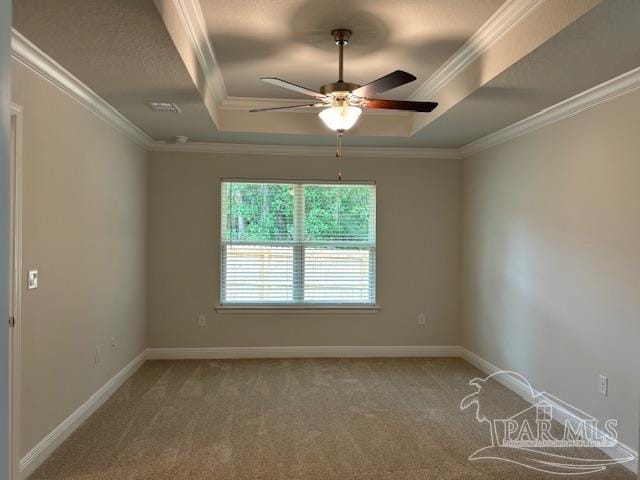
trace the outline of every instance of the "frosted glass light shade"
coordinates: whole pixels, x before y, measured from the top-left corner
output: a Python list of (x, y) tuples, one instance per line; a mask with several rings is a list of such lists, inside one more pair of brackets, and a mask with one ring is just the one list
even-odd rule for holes
[(326, 126), (332, 130), (337, 131), (346, 131), (353, 127), (361, 114), (361, 110), (359, 107), (351, 106), (338, 106), (324, 109), (319, 114), (319, 116)]

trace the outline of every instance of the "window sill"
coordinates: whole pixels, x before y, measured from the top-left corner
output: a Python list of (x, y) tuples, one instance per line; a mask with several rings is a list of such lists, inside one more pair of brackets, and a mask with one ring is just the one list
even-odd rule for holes
[(225, 313), (302, 313), (306, 314), (313, 313), (348, 313), (352, 314), (357, 313), (364, 313), (366, 314), (379, 312), (382, 308), (378, 305), (310, 305), (306, 306), (296, 305), (275, 305), (271, 306), (265, 305), (217, 305), (215, 308), (216, 312)]

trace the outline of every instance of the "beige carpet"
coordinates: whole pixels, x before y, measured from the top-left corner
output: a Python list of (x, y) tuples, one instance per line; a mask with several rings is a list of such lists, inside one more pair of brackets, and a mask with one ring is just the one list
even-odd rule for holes
[[(541, 473), (503, 461), (468, 461), (468, 455), (491, 442), (488, 427), (476, 421), (474, 409), (460, 412), (459, 401), (474, 390), (467, 382), (482, 373), (460, 359), (277, 359), (260, 360), (149, 361), (29, 478), (33, 480), (162, 479), (180, 480), (187, 479), (274, 479), (337, 480), (512, 479), (573, 478)], [(528, 405), (506, 389), (494, 386), (483, 399), (483, 410), (495, 414), (520, 411)], [(603, 472), (575, 477), (581, 479), (631, 479), (636, 478), (618, 465)]]

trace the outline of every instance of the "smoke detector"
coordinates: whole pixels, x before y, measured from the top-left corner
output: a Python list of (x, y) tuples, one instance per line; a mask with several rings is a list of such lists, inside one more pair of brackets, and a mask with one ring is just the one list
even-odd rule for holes
[(157, 112), (176, 113), (180, 113), (181, 111), (178, 106), (174, 103), (168, 102), (149, 102), (148, 105), (151, 109)]

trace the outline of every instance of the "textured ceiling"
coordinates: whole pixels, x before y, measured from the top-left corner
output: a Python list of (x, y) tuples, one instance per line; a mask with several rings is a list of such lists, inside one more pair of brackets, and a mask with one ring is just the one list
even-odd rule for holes
[(504, 0), (406, 0), (400, 1), (378, 0), (361, 1), (345, 0), (236, 0), (227, 2), (201, 0), (202, 10), (229, 95), (245, 97), (265, 97), (300, 98), (295, 93), (262, 83), (258, 79), (264, 76), (275, 76), (316, 89), (323, 85), (337, 80), (337, 60), (338, 50), (330, 34), (333, 28), (349, 28), (354, 32), (350, 42), (345, 49), (345, 80), (363, 85), (398, 68), (413, 73), (419, 80), (384, 94), (385, 98), (405, 99), (462, 45), (487, 19), (502, 4)]
[[(206, 139), (215, 128), (181, 60), (152, 0), (14, 0), (14, 27), (34, 43), (115, 107), (125, 116), (154, 138), (173, 138), (178, 135), (186, 135), (196, 138)], [(146, 103), (153, 100), (170, 101), (178, 103), (183, 114), (175, 115), (152, 112)]]
[[(362, 84), (399, 67), (418, 75), (419, 81), (383, 95), (389, 98), (405, 98), (452, 54), (500, 5), (503, 0), (382, 0), (358, 1), (242, 0), (226, 1), (201, 0), (202, 10), (229, 95), (275, 98), (296, 97), (285, 90), (258, 82), (259, 76), (277, 76), (312, 87), (336, 80), (336, 48), (328, 35), (331, 27), (349, 27), (355, 32), (346, 52), (345, 78)], [(220, 132), (216, 129), (156, 9), (153, 0), (14, 0), (14, 27), (117, 108), (124, 115), (156, 139), (165, 140), (184, 134), (196, 141), (269, 144), (330, 145), (336, 141), (331, 135), (304, 135)], [(411, 137), (382, 137), (352, 136), (345, 139), (346, 145), (429, 147), (459, 147), (640, 65), (640, 0), (606, 0), (580, 18)], [(150, 100), (173, 101), (183, 110), (179, 115), (154, 113), (145, 105)]]

